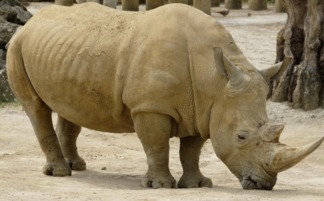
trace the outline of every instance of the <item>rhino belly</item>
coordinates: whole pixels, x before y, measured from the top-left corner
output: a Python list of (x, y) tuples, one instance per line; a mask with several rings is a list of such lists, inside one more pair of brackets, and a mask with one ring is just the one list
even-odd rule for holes
[(109, 86), (94, 79), (87, 79), (76, 81), (77, 80), (67, 78), (62, 80), (54, 79), (58, 77), (52, 76), (52, 80), (40, 78), (36, 80), (30, 80), (34, 83), (40, 83), (38, 84), (33, 84), (34, 88), (41, 99), (55, 112), (66, 119), (80, 126), (96, 130), (110, 132), (134, 132), (132, 120), (127, 109), (118, 97), (114, 97), (113, 91), (109, 90)]
[(126, 109), (120, 98), (113, 95), (118, 95), (118, 92), (114, 92), (109, 85), (109, 83), (103, 83), (99, 80), (93, 78), (83, 79), (77, 81), (72, 78), (61, 79), (51, 74), (51, 79), (38, 78), (35, 80), (31, 80), (35, 89), (42, 100), (55, 112), (66, 119), (80, 126), (96, 130), (110, 132), (134, 132), (133, 125), (128, 109)]

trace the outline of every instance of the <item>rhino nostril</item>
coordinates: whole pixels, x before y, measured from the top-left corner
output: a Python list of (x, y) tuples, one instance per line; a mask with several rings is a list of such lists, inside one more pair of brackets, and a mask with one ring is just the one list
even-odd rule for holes
[(252, 180), (250, 176), (243, 178), (242, 182), (241, 180), (241, 184), (243, 188), (244, 189), (255, 189), (257, 187), (257, 183), (253, 180)]
[(242, 179), (240, 183), (244, 190), (245, 189), (250, 189), (267, 190), (272, 190), (273, 186), (274, 185), (264, 185), (260, 182), (253, 179), (249, 176), (246, 177)]

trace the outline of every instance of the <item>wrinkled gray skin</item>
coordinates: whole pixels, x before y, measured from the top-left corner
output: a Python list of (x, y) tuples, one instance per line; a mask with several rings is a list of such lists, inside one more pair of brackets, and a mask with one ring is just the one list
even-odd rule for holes
[[(32, 18), (12, 40), (9, 46), (7, 61), (8, 75), (10, 85), (29, 117), (47, 161), (44, 170), (45, 175), (62, 176), (71, 175), (71, 170), (84, 170), (87, 166), (77, 152), (76, 139), (82, 127), (115, 133), (136, 132), (141, 141), (147, 157), (148, 170), (141, 182), (143, 187), (164, 188), (176, 187), (176, 182), (168, 169), (169, 151), (169, 138), (175, 136), (180, 138), (180, 158), (183, 168), (183, 174), (177, 185), (182, 188), (197, 187), (211, 187), (212, 183), (210, 179), (203, 176), (199, 169), (199, 157), (201, 148), (206, 140), (210, 139), (216, 154), (239, 180), (245, 189), (272, 189), (276, 182), (276, 174), (294, 165), (318, 147), (324, 139), (321, 139), (313, 144), (298, 148), (291, 148), (278, 142), (283, 125), (269, 125), (266, 110), (266, 96), (268, 88), (265, 78), (269, 78), (278, 71), (280, 65), (260, 72), (246, 59), (224, 27), (209, 16), (189, 6), (178, 4), (171, 4), (146, 12), (121, 12), (91, 2), (70, 7), (52, 6), (42, 10)], [(51, 116), (53, 111), (58, 114), (58, 122), (54, 131)]]

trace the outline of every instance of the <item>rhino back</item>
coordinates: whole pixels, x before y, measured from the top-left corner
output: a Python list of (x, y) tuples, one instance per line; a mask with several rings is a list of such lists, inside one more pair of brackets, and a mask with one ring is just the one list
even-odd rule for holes
[(91, 3), (87, 3), (70, 8), (54, 6), (44, 10), (30, 20), (19, 34), (23, 51), (23, 58), (27, 72), (33, 86), (42, 100), (63, 117), (79, 125), (93, 129), (114, 132), (126, 132), (133, 131), (132, 117), (139, 112), (153, 112), (162, 113), (170, 116), (175, 120), (177, 128), (175, 135), (184, 136), (200, 133), (209, 134), (209, 111), (214, 102), (215, 95), (221, 98), (227, 80), (220, 76), (216, 69), (213, 54), (213, 47), (222, 47), (226, 55), (241, 55), (240, 51), (227, 31), (210, 17), (191, 7), (183, 5), (169, 5), (147, 12), (120, 12)]
[[(120, 12), (91, 3), (69, 7), (52, 6), (44, 9), (30, 20), (16, 38), (21, 44), (25, 68), (33, 87), (42, 100), (53, 110), (65, 118), (81, 126), (97, 130), (113, 132), (130, 132), (134, 131), (131, 115), (141, 112), (155, 112), (169, 115), (182, 124), (177, 131), (183, 133), (195, 133), (193, 119), (193, 96), (191, 86), (187, 48), (184, 37), (179, 38), (179, 33), (173, 23), (168, 23), (160, 29), (158, 22), (165, 19), (166, 13), (153, 11), (145, 13), (137, 12)], [(172, 29), (167, 35), (164, 29)]]

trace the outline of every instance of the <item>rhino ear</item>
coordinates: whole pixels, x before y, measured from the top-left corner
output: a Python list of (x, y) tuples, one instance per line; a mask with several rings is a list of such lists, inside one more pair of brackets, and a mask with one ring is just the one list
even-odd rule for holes
[(246, 83), (249, 82), (250, 78), (242, 72), (242, 70), (234, 65), (227, 57), (223, 55), (222, 49), (218, 47), (215, 47), (214, 50), (214, 54), (215, 64), (218, 71), (221, 75), (226, 76), (229, 80), (229, 82), (230, 86), (239, 89), (237, 88), (242, 88), (243, 85), (244, 87)]
[(278, 74), (280, 74), (285, 71), (289, 64), (292, 59), (291, 58), (287, 58), (282, 62), (280, 62), (274, 65), (267, 68), (263, 69), (259, 71), (260, 73), (269, 84), (271, 78), (272, 78)]
[(215, 66), (220, 74), (223, 76), (228, 77), (228, 76), (225, 70), (224, 62), (222, 49), (219, 47), (215, 47), (214, 50), (214, 54)]
[(279, 62), (281, 63), (278, 63), (274, 65), (267, 68), (263, 69), (259, 71), (261, 75), (262, 75), (267, 82), (269, 82), (272, 77), (276, 75), (279, 71), (281, 67), (283, 62)]

